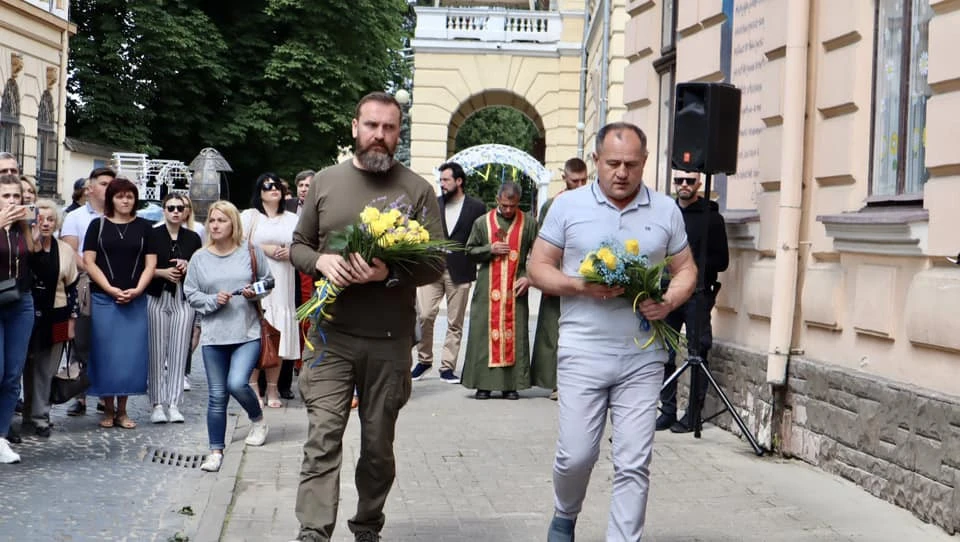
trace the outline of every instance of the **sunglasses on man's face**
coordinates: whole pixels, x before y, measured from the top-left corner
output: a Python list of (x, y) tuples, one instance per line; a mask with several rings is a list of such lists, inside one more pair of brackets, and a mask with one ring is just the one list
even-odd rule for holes
[(696, 177), (674, 177), (673, 181), (675, 185), (680, 186), (685, 184), (691, 186), (695, 185), (697, 181)]
[(166, 211), (169, 212), (180, 212), (182, 213), (184, 211), (185, 207), (184, 205), (167, 205), (166, 207)]
[(261, 187), (262, 192), (263, 191), (267, 191), (278, 190), (280, 189), (279, 185), (271, 181), (267, 181), (269, 182), (264, 182)]
[(18, 168), (3, 168), (5, 169), (0, 169), (0, 174), (18, 174), (19, 172)]

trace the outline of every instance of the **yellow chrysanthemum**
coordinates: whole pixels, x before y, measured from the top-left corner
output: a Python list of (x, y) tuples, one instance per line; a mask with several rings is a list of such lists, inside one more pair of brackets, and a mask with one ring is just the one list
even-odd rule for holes
[(639, 255), (639, 242), (634, 239), (630, 239), (625, 242), (625, 250), (630, 254), (635, 255)]
[(365, 224), (369, 225), (376, 221), (380, 216), (381, 214), (379, 210), (373, 207), (367, 207), (364, 208), (360, 215), (361, 222)]
[(595, 273), (594, 267), (595, 263), (595, 257), (591, 254), (586, 257), (581, 264), (579, 269), (579, 273), (584, 276), (591, 275)]
[(430, 240), (430, 235), (428, 230), (421, 228), (418, 233), (418, 238), (419, 242), (424, 243), (429, 242)]
[(384, 248), (388, 248), (396, 244), (397, 240), (397, 236), (392, 233), (387, 233), (378, 239), (378, 245)]
[(412, 231), (416, 231), (415, 232), (420, 230), (422, 226), (421, 225), (418, 221), (414, 220), (408, 220), (410, 221), (407, 223), (407, 227)]
[(604, 262), (604, 263), (608, 269), (613, 270), (617, 267), (617, 259), (615, 254), (608, 248), (604, 247), (597, 251), (597, 258)]
[(389, 217), (392, 226), (401, 225), (404, 215), (397, 209), (392, 209), (387, 212), (384, 216)]

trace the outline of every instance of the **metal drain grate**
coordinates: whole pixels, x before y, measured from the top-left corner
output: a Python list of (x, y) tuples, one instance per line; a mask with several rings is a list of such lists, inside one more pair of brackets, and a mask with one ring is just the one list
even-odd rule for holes
[(185, 454), (175, 451), (152, 447), (148, 447), (144, 456), (144, 462), (193, 469), (199, 468), (203, 461), (205, 456), (201, 454)]

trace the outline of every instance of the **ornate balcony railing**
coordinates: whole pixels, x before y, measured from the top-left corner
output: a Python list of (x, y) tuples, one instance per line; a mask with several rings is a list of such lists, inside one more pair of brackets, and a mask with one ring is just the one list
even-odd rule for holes
[(415, 38), (426, 40), (471, 40), (485, 42), (508, 42), (553, 43), (559, 42), (562, 34), (562, 21), (559, 13), (488, 8), (434, 8), (418, 7)]

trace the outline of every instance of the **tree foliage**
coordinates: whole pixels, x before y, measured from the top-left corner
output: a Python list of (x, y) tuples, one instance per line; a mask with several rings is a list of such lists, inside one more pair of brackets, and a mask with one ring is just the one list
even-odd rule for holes
[(356, 101), (368, 91), (398, 88), (409, 76), (401, 52), (406, 34), (412, 31), (407, 0), (235, 0), (228, 5), (214, 0), (73, 0), (70, 15), (79, 28), (71, 42), (68, 117), (68, 132), (73, 136), (150, 154), (154, 157), (190, 161), (204, 146), (216, 147), (234, 168), (232, 193), (239, 202), (249, 193), (249, 186), (260, 172), (273, 171), (288, 179), (301, 169), (316, 169), (335, 162), (339, 147), (352, 144), (350, 126)]
[[(455, 140), (456, 152), (478, 145), (495, 143), (514, 147), (532, 155), (534, 151), (534, 143), (540, 134), (532, 121), (519, 111), (508, 107), (490, 107), (481, 110), (470, 116), (462, 125), (457, 133)], [(488, 164), (473, 172), (469, 172), (466, 187), (467, 193), (485, 202), (489, 207), (493, 207), (500, 184), (505, 181), (511, 181), (519, 183), (522, 189), (521, 208), (527, 212), (536, 206), (536, 182), (523, 172), (505, 164)]]

